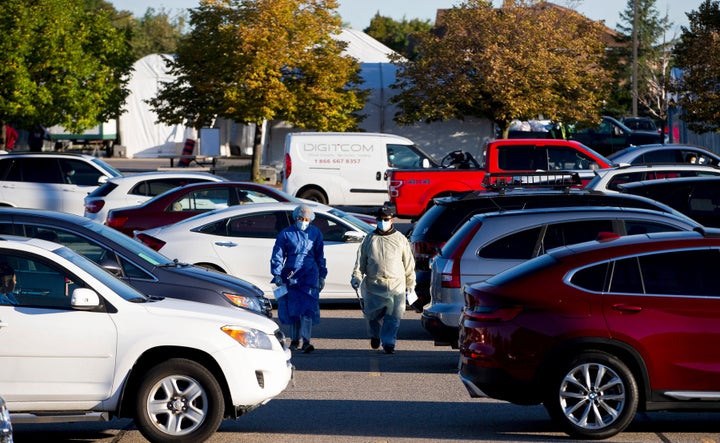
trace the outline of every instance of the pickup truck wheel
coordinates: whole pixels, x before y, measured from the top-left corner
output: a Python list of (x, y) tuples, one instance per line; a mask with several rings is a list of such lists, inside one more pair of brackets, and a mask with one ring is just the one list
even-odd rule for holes
[(328, 204), (327, 200), (322, 192), (316, 189), (307, 189), (298, 194), (298, 198), (304, 199), (317, 202), (321, 204)]
[(224, 415), (224, 405), (221, 387), (211, 372), (196, 362), (185, 359), (170, 359), (151, 368), (145, 375), (139, 387), (136, 402), (136, 421), (139, 431), (151, 442), (197, 442), (206, 440), (217, 430)]

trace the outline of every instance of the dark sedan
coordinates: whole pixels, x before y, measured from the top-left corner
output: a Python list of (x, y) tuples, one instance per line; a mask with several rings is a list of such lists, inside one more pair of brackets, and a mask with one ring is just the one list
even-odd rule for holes
[(266, 202), (300, 202), (302, 201), (270, 186), (247, 182), (205, 182), (190, 184), (172, 189), (149, 200), (138, 206), (112, 209), (108, 214), (106, 224), (111, 227), (130, 236), (137, 230), (144, 230), (174, 223), (202, 213), (217, 209), (243, 204)]
[(0, 234), (10, 234), (49, 240), (65, 245), (99, 264), (142, 293), (153, 296), (184, 299), (217, 305), (230, 306), (255, 311), (272, 317), (272, 307), (260, 288), (236, 277), (173, 261), (142, 244), (108, 227), (81, 216), (66, 213), (16, 208), (0, 208)]

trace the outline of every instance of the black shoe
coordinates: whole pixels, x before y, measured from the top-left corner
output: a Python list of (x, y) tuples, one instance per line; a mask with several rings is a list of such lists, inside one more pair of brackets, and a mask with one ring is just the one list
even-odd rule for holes
[(301, 349), (303, 353), (310, 353), (314, 351), (315, 349), (313, 345), (308, 342), (305, 342), (302, 347)]
[(383, 349), (386, 355), (387, 354), (394, 354), (395, 352), (395, 346), (393, 345), (383, 345)]
[(292, 351), (294, 351), (298, 349), (299, 345), (299, 340), (295, 340), (291, 341), (289, 348)]
[(370, 343), (372, 349), (378, 349), (380, 345), (380, 339), (378, 338), (371, 338)]

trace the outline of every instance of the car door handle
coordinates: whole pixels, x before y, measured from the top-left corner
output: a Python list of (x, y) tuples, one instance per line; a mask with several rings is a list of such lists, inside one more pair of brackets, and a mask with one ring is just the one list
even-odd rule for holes
[(623, 303), (620, 303), (612, 305), (612, 309), (618, 311), (626, 313), (636, 313), (642, 311), (642, 307), (636, 305), (632, 305)]
[(237, 244), (233, 242), (216, 242), (214, 243), (218, 246), (232, 247), (237, 246)]

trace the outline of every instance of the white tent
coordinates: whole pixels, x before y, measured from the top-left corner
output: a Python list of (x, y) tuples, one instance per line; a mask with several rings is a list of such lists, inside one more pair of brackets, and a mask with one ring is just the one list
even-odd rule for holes
[(181, 125), (168, 125), (156, 122), (157, 116), (145, 101), (154, 98), (159, 90), (162, 82), (168, 82), (173, 80), (172, 76), (168, 74), (165, 61), (173, 56), (162, 54), (150, 54), (135, 62), (128, 86), (130, 93), (124, 108), (125, 112), (119, 117), (119, 128), (121, 143), (125, 148), (125, 157), (156, 157), (163, 154), (176, 154), (178, 145), (184, 142), (186, 134), (185, 127)]

